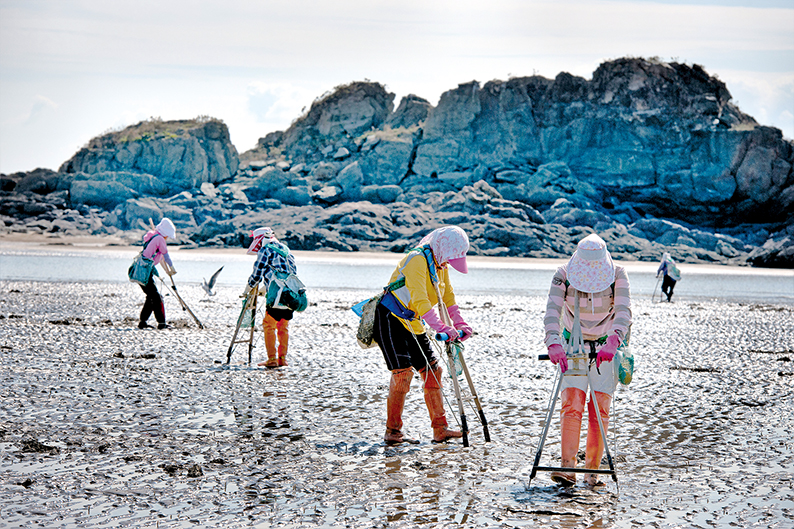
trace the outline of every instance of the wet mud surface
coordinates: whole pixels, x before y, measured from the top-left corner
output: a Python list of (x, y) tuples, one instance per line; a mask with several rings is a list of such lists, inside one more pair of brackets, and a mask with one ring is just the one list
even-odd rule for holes
[[(388, 375), (378, 349), (361, 350), (354, 340), (357, 318), (348, 308), (367, 294), (341, 290), (310, 290), (311, 307), (291, 322), (290, 366), (272, 371), (247, 365), (247, 349), (238, 345), (228, 366), (223, 364), (240, 307), (237, 290), (220, 288), (217, 296), (208, 299), (197, 284), (179, 290), (206, 327), (201, 331), (171, 296), (165, 299), (171, 331), (136, 329), (143, 293), (132, 284), (53, 283), (2, 281), (0, 287), (0, 527), (564, 527), (793, 527), (794, 519), (794, 308), (783, 305), (710, 302), (651, 303), (647, 298), (634, 300), (633, 349), (637, 365), (632, 385), (618, 390), (609, 438), (618, 471), (619, 487), (606, 476), (606, 487), (560, 489), (541, 471), (529, 484), (529, 475), (554, 378), (552, 367), (535, 359), (542, 352), (543, 297), (471, 296), (458, 292), (462, 312), (478, 334), (466, 343), (465, 354), (488, 419), (492, 442), (484, 443), (480, 425), (468, 411), (471, 445), (430, 443), (432, 434), (418, 379), (414, 379), (404, 414), (406, 432), (420, 438), (422, 444), (388, 447), (382, 442)], [(556, 464), (560, 444), (556, 418), (544, 453), (543, 464)], [(264, 344), (258, 331), (252, 365), (264, 359)], [(445, 393), (452, 402), (451, 381), (445, 377)]]

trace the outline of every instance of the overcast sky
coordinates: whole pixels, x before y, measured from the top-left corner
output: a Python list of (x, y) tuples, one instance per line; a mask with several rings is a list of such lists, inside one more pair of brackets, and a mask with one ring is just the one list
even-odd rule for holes
[(726, 83), (738, 106), (763, 124), (781, 128), (788, 139), (794, 138), (794, 0), (704, 0), (689, 2), (670, 0), (487, 0), (342, 0), (319, 2), (297, 0), (0, 0), (0, 173), (32, 170), (37, 167), (56, 169), (93, 137), (155, 116), (167, 120), (209, 115), (224, 120), (239, 153), (255, 147), (257, 139), (275, 130), (284, 130), (312, 101), (339, 85), (364, 79), (379, 82), (396, 95), (395, 106), (410, 92), (437, 104), (440, 95), (461, 83), (539, 74), (553, 79), (561, 70), (590, 79), (600, 62), (627, 56), (652, 57), (700, 65)]

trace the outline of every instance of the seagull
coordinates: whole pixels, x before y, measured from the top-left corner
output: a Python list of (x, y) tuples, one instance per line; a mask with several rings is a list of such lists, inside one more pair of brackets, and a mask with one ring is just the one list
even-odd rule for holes
[(210, 281), (208, 282), (204, 279), (202, 286), (208, 296), (213, 296), (216, 294), (212, 290), (216, 282), (218, 276), (223, 268), (223, 266), (215, 272), (211, 277)]

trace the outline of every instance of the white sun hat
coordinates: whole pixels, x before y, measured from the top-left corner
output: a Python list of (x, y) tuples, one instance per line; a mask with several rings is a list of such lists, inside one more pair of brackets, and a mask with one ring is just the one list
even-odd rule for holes
[(175, 227), (172, 221), (168, 218), (163, 218), (156, 227), (157, 232), (164, 236), (175, 238)]
[(607, 249), (605, 241), (595, 234), (590, 234), (579, 242), (576, 250), (569, 261), (567, 268), (567, 278), (571, 286), (577, 290), (587, 293), (596, 293), (607, 289), (615, 280), (615, 266)]

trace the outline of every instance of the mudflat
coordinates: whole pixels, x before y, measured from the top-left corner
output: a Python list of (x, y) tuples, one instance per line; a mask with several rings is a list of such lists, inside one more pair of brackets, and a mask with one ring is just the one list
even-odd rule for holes
[[(637, 364), (632, 385), (617, 389), (609, 436), (618, 471), (619, 485), (608, 479), (606, 487), (560, 489), (543, 472), (527, 483), (555, 374), (552, 365), (541, 361), (545, 296), (457, 295), (463, 313), (477, 334), (465, 343), (465, 354), (489, 422), (492, 443), (485, 443), (475, 414), (468, 409), (471, 447), (456, 442), (434, 444), (419, 380), (414, 380), (404, 412), (405, 430), (422, 444), (388, 447), (382, 441), (389, 376), (378, 348), (363, 350), (354, 342), (357, 319), (349, 307), (362, 298), (361, 290), (311, 289), (310, 307), (291, 321), (290, 367), (273, 370), (253, 367), (265, 354), (259, 329), (250, 366), (246, 347), (238, 346), (226, 366), (226, 353), (241, 306), (238, 288), (220, 286), (211, 299), (194, 283), (179, 288), (205, 326), (201, 331), (170, 295), (165, 306), (173, 330), (140, 330), (135, 327), (144, 296), (135, 284), (0, 281), (0, 526), (93, 527), (578, 527), (633, 527), (791, 526), (794, 521), (793, 503), (794, 357), (794, 309), (791, 305), (716, 301), (653, 303), (646, 297), (633, 301), (632, 347)], [(554, 421), (544, 454), (545, 463), (555, 463), (559, 454), (559, 425)], [(445, 396), (454, 403), (449, 378), (445, 375)], [(446, 412), (454, 426), (456, 406)]]

